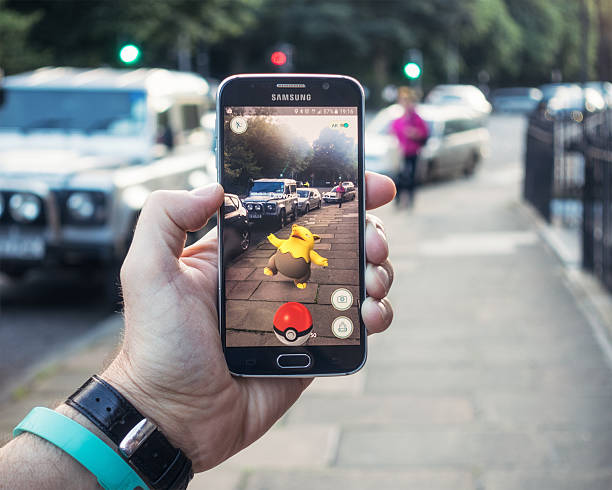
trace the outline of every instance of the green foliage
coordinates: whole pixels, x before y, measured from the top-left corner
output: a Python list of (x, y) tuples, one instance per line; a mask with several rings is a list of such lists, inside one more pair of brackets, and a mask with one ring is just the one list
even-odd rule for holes
[[(368, 86), (375, 97), (386, 83), (404, 83), (402, 69), (407, 48), (420, 48), (424, 55), (422, 82), (426, 87), (446, 81), (451, 70), (449, 60), (457, 57), (459, 82), (476, 83), (478, 72), (485, 71), (492, 77), (491, 85), (537, 84), (549, 81), (552, 70), (559, 69), (567, 81), (578, 80), (585, 64), (589, 78), (612, 72), (612, 3), (608, 0), (429, 0), (422, 2), (398, 0), (116, 0), (0, 0), (0, 65), (9, 73), (47, 64), (84, 66), (119, 65), (117, 53), (120, 46), (131, 41), (143, 48), (140, 65), (176, 68), (179, 37), (186, 39), (194, 57), (200, 52), (210, 54), (212, 74), (220, 78), (237, 71), (272, 71), (267, 55), (278, 42), (290, 42), (295, 46), (294, 67), (296, 71), (346, 73), (356, 76)], [(587, 38), (581, 20), (582, 4), (588, 9)]]
[[(29, 35), (29, 44), (32, 49), (48, 51), (48, 60), (53, 64), (80, 66), (119, 65), (117, 54), (120, 47), (129, 42), (142, 46), (142, 65), (176, 68), (177, 43), (179, 35), (187, 36), (192, 44), (210, 45), (238, 36), (256, 21), (255, 13), (261, 6), (263, 0), (208, 0), (204, 1), (182, 0), (61, 0), (11, 0), (5, 5), (13, 11), (0, 7), (0, 32), (13, 33), (2, 27), (6, 25), (24, 39)], [(29, 68), (26, 63), (15, 62), (6, 70), (12, 72)], [(8, 18), (3, 24), (2, 18)]]
[(304, 139), (294, 134), (289, 128), (281, 126), (275, 119), (265, 116), (254, 116), (248, 118), (248, 130), (242, 134), (236, 134), (229, 130), (229, 122), (226, 121), (224, 148), (227, 174), (234, 179), (234, 184), (244, 190), (247, 186), (249, 177), (255, 179), (263, 177), (270, 178), (284, 177), (293, 179), (307, 167), (312, 157), (312, 148)]
[(33, 25), (40, 20), (41, 14), (36, 12), (28, 14), (23, 14), (6, 8), (4, 0), (0, 0), (0, 67), (8, 73), (31, 68), (44, 64), (47, 59), (47, 52), (37, 52), (28, 45), (28, 37)]
[(325, 178), (331, 181), (338, 179), (349, 180), (356, 180), (357, 160), (356, 161), (357, 151), (355, 141), (341, 132), (331, 128), (324, 128), (321, 132), (318, 139), (313, 142), (313, 156), (309, 167), (305, 173), (307, 175), (314, 175), (314, 179), (321, 179)]

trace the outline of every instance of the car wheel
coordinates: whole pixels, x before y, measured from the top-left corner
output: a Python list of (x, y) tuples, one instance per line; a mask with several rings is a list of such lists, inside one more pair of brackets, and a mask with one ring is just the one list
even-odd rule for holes
[(305, 208), (304, 214), (307, 214), (308, 213), (310, 209), (308, 203)]
[(281, 228), (285, 226), (287, 222), (286, 219), (286, 213), (284, 209), (282, 209), (280, 213), (278, 221)]
[(435, 175), (436, 169), (436, 165), (434, 161), (428, 161), (427, 164), (425, 172), (425, 181), (429, 181), (433, 180)]
[(477, 166), (478, 162), (478, 157), (475, 153), (464, 168), (463, 171), (464, 176), (468, 177), (473, 175)]
[(247, 250), (249, 248), (250, 244), (250, 230), (246, 229), (241, 234), (240, 239), (241, 237), (240, 243), (240, 247), (243, 252)]
[(296, 330), (292, 328), (288, 328), (284, 333), (284, 336), (286, 340), (292, 342), (296, 340), (297, 338), (297, 332)]

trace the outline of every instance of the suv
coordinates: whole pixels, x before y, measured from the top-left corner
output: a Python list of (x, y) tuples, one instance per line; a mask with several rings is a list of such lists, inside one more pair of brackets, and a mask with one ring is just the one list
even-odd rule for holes
[(200, 120), (210, 103), (208, 82), (196, 75), (157, 69), (122, 70), (107, 69), (42, 68), (37, 70), (5, 78), (2, 89), (4, 102), (0, 107), (0, 271), (16, 277), (33, 268), (91, 264), (119, 264), (127, 251), (138, 215), (148, 195), (156, 189), (188, 189), (216, 180), (212, 147), (212, 133), (201, 126)]
[(276, 220), (281, 227), (287, 223), (287, 219), (290, 215), (292, 221), (296, 219), (298, 210), (298, 203), (297, 184), (295, 180), (278, 178), (280, 179), (258, 179), (254, 181), (248, 197), (242, 200), (248, 212), (248, 217), (250, 221), (259, 221), (265, 218), (270, 218)]

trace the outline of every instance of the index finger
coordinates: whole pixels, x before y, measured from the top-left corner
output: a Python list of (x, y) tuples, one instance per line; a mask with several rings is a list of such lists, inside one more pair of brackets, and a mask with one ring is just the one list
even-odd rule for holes
[(374, 172), (366, 171), (365, 175), (366, 185), (366, 207), (368, 210), (377, 208), (392, 201), (396, 193), (395, 183), (388, 177)]

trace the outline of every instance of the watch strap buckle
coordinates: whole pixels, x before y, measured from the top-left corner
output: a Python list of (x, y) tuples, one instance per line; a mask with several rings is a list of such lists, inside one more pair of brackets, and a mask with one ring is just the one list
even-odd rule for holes
[(157, 428), (155, 424), (146, 418), (144, 418), (133, 427), (121, 441), (118, 446), (119, 452), (128, 459), (129, 459)]

